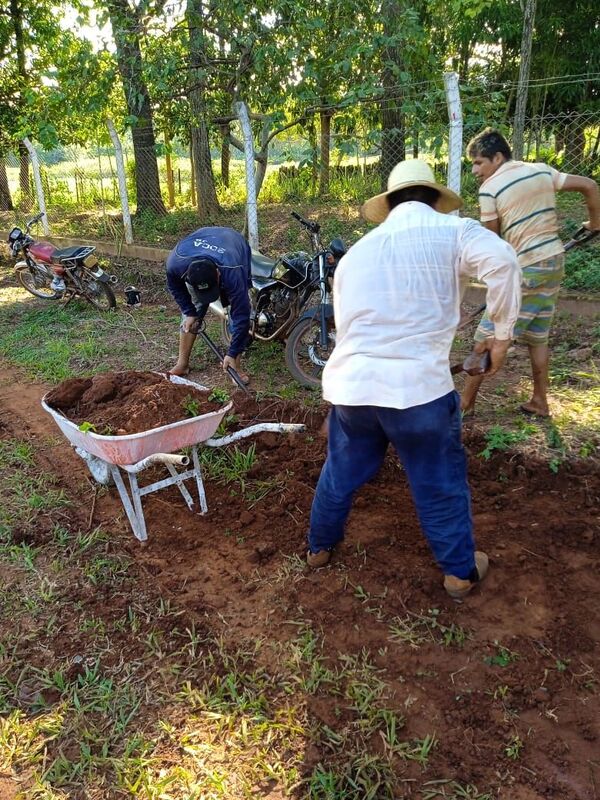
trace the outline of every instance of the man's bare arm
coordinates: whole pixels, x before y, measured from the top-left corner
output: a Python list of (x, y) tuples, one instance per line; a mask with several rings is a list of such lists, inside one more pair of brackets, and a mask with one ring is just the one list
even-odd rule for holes
[(498, 218), (481, 223), (484, 227), (500, 236), (500, 222)]
[(577, 191), (584, 195), (585, 201), (588, 209), (589, 221), (583, 224), (591, 230), (600, 230), (600, 190), (595, 180), (582, 176), (568, 174), (560, 190), (561, 191)]

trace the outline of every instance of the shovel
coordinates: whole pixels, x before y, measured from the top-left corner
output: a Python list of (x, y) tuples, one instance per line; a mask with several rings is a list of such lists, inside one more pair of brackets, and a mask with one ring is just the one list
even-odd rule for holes
[[(208, 346), (217, 357), (221, 364), (223, 363), (224, 357), (221, 351), (209, 336), (204, 329), (200, 329), (197, 333), (201, 336)], [(250, 392), (242, 380), (238, 372), (232, 367), (228, 367), (227, 372), (238, 386), (245, 394), (250, 395)]]
[(463, 362), (451, 366), (450, 371), (452, 375), (458, 374), (464, 371), (467, 375), (476, 376), (483, 375), (489, 371), (491, 364), (491, 357), (489, 351), (487, 350), (482, 353), (477, 353), (473, 352), (467, 356)]

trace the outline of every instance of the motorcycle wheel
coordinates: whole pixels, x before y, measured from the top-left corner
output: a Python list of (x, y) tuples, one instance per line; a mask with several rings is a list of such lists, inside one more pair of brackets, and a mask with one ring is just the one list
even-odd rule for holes
[(319, 343), (320, 320), (316, 318), (308, 318), (302, 320), (295, 325), (286, 341), (285, 358), (287, 367), (294, 379), (307, 388), (314, 388), (319, 386), (323, 369), (335, 345), (335, 331), (332, 318), (327, 320), (328, 330), (328, 346), (324, 351)]
[(83, 277), (82, 282), (83, 288), (81, 292), (82, 296), (92, 305), (96, 308), (103, 311), (108, 311), (116, 308), (116, 299), (114, 294), (109, 285), (103, 282), (95, 280), (89, 277)]
[(50, 300), (55, 299), (60, 296), (51, 286), (51, 278), (42, 272), (35, 271), (33, 274), (29, 269), (21, 269), (18, 273), (19, 280), (24, 288), (35, 297), (46, 300)]
[(221, 339), (223, 344), (227, 347), (229, 347), (231, 340), (231, 332), (228, 317), (227, 319), (223, 318), (221, 321)]

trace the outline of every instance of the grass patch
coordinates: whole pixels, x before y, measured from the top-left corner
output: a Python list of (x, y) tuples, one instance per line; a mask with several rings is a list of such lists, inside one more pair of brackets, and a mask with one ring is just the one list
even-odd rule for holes
[(171, 359), (170, 351), (176, 351), (178, 316), (155, 307), (145, 307), (136, 311), (135, 316), (123, 308), (118, 308), (114, 313), (102, 314), (88, 305), (74, 301), (67, 306), (56, 303), (49, 305), (29, 296), (23, 289), (4, 290), (4, 300), (0, 305), (0, 356), (25, 369), (31, 377), (57, 383), (70, 377), (111, 370), (146, 369), (164, 369)]

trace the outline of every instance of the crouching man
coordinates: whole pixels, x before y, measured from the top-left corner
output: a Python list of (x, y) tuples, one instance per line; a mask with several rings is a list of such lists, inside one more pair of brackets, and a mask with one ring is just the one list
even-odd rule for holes
[(220, 298), (224, 306), (230, 305), (231, 341), (228, 351), (223, 361), (223, 370), (233, 367), (245, 383), (249, 383), (249, 376), (240, 369), (241, 355), (247, 345), (250, 322), (251, 305), (248, 293), (251, 280), (251, 252), (249, 244), (241, 234), (230, 228), (214, 226), (198, 229), (181, 240), (170, 253), (166, 262), (167, 286), (182, 312), (177, 364), (169, 371), (172, 375), (184, 376), (190, 372), (189, 360), (199, 327), (211, 303)]

